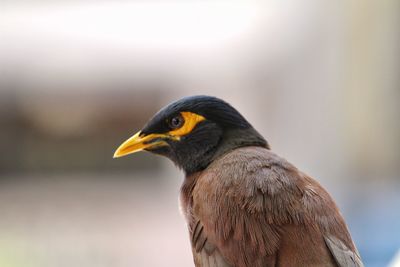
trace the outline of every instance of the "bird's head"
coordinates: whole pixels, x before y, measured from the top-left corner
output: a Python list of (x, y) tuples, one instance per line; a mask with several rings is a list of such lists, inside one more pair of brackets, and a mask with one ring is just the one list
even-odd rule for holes
[(236, 148), (247, 146), (261, 146), (269, 149), (268, 144), (265, 140), (237, 110), (227, 103), (220, 99), (209, 96), (191, 96), (179, 100), (168, 105), (155, 114), (151, 120), (140, 131), (120, 145), (114, 154), (114, 158), (120, 157), (143, 150), (168, 157), (179, 167), (183, 169), (187, 174), (202, 170), (208, 166), (215, 158)]

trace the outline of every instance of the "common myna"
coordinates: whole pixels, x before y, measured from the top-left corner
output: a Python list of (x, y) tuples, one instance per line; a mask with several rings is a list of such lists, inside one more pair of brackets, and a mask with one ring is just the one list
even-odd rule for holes
[(163, 108), (136, 134), (123, 143), (115, 152), (114, 157), (119, 157), (144, 150), (170, 158), (186, 174), (181, 190), (181, 205), (188, 224), (195, 266), (235, 266), (242, 267), (287, 266), (363, 266), (358, 252), (352, 240), (345, 222), (334, 201), (318, 182), (288, 162), (271, 151), (267, 142), (237, 110), (223, 100), (208, 96), (191, 96), (174, 102)]

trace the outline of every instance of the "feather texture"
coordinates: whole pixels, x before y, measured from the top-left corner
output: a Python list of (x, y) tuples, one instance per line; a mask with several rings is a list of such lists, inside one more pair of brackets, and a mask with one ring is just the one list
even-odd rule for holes
[(318, 182), (301, 172), (292, 165), (269, 150), (261, 147), (242, 147), (234, 150), (214, 160), (205, 170), (187, 176), (181, 190), (181, 204), (188, 223), (194, 259), (196, 267), (215, 266), (259, 267), (270, 266), (362, 266), (360, 258), (351, 238), (346, 225), (334, 201)]

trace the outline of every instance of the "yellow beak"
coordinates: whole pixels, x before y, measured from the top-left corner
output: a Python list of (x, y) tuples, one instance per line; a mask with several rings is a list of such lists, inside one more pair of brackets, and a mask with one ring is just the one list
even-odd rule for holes
[(115, 152), (113, 158), (117, 158), (130, 154), (144, 150), (149, 148), (153, 148), (161, 146), (168, 145), (165, 141), (161, 140), (154, 140), (156, 139), (168, 137), (170, 136), (163, 134), (155, 134), (143, 135), (140, 131), (121, 144)]

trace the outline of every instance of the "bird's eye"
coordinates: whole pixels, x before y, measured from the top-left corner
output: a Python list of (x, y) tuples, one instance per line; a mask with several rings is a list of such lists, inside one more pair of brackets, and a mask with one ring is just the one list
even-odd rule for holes
[(169, 125), (172, 129), (176, 129), (181, 127), (182, 126), (184, 122), (184, 119), (180, 114), (173, 117), (169, 120)]

